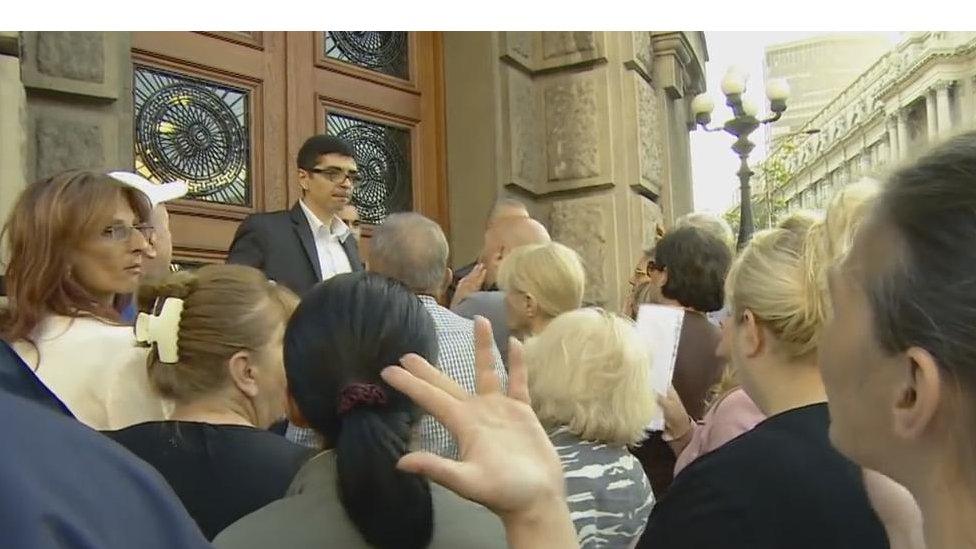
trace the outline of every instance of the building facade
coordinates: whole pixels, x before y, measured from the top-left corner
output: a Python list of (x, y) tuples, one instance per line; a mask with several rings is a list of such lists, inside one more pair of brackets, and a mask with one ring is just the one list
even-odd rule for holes
[[(758, 210), (764, 210), (766, 200), (778, 211), (822, 208), (836, 189), (865, 176), (882, 176), (886, 170), (919, 154), (928, 144), (976, 126), (976, 32), (922, 32), (912, 34), (881, 58), (799, 130), (803, 131), (817, 129), (820, 133), (798, 136), (783, 143), (756, 170), (758, 179), (754, 196)], [(763, 177), (771, 172), (782, 173), (782, 178)]]
[(701, 32), (253, 32), (32, 32), (0, 34), (0, 213), (4, 218), (26, 183), (67, 168), (133, 169), (154, 180), (184, 179), (191, 185), (190, 197), (170, 205), (176, 260), (188, 266), (222, 261), (238, 223), (250, 213), (286, 208), (298, 199), (295, 156), (305, 137), (326, 131), (351, 140), (367, 180), (355, 193), (362, 220), (377, 225), (390, 211), (415, 210), (437, 220), (449, 235), (454, 265), (466, 264), (479, 253), (487, 210), (499, 195), (521, 198), (557, 239), (581, 252), (588, 269), (587, 301), (616, 309), (637, 255), (652, 242), (657, 228), (692, 209), (688, 102), (704, 89), (705, 41)]
[(791, 89), (789, 108), (780, 120), (766, 128), (768, 142), (775, 146), (785, 136), (794, 133), (820, 111), (891, 47), (889, 40), (879, 33), (844, 33), (827, 35), (770, 46), (765, 49), (764, 76), (766, 81), (778, 78), (787, 79)]

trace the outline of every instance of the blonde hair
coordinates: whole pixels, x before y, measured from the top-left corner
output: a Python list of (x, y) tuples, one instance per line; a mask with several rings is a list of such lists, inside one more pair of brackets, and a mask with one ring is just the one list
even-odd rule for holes
[(525, 354), (532, 404), (540, 421), (547, 426), (567, 426), (571, 432), (583, 439), (621, 445), (637, 444), (645, 437), (645, 428), (650, 421), (656, 406), (647, 379), (650, 360), (647, 348), (637, 335), (630, 321), (601, 309), (580, 309), (559, 315), (540, 335), (527, 340)]
[(170, 297), (184, 299), (184, 307), (178, 331), (178, 363), (162, 363), (155, 349), (149, 354), (148, 364), (150, 379), (157, 391), (165, 397), (185, 401), (210, 393), (223, 387), (229, 378), (226, 362), (236, 353), (243, 350), (258, 351), (270, 343), (272, 338), (285, 323), (298, 305), (298, 297), (287, 288), (269, 281), (260, 270), (240, 265), (209, 265), (194, 271), (183, 271), (170, 274), (157, 285), (144, 287), (140, 292), (140, 303), (150, 303)]
[(549, 243), (521, 246), (512, 250), (502, 262), (499, 268), (498, 283), (500, 288), (505, 291), (516, 291), (532, 295), (543, 314), (550, 318), (580, 308), (585, 290), (585, 272), (578, 254), (567, 246), (554, 242)]
[(771, 330), (782, 344), (789, 359), (798, 359), (816, 351), (822, 327), (829, 313), (829, 302), (826, 284), (826, 274), (830, 265), (844, 255), (849, 248), (855, 231), (866, 211), (866, 207), (879, 190), (879, 184), (870, 180), (863, 180), (841, 190), (831, 199), (825, 218), (821, 219), (807, 212), (796, 213), (781, 221), (777, 228), (757, 233), (736, 260), (727, 278), (726, 291), (733, 313), (738, 317), (748, 308)]

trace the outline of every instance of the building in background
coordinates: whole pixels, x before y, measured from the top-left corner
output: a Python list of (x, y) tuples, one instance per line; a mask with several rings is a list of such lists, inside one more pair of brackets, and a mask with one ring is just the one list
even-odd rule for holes
[(454, 265), (466, 264), (479, 253), (487, 210), (500, 194), (522, 199), (556, 239), (578, 250), (588, 267), (587, 301), (617, 309), (638, 253), (652, 244), (658, 227), (693, 209), (688, 124), (690, 99), (704, 90), (707, 53), (702, 32), (418, 32), (326, 31), (310, 32), (0, 32), (0, 213), (4, 218), (25, 183), (69, 168), (134, 169), (154, 180), (184, 179), (192, 188), (187, 198), (170, 205), (176, 262), (188, 266), (222, 261), (239, 222), (250, 213), (287, 208), (298, 199), (296, 154), (304, 139), (316, 133), (334, 133), (353, 143), (365, 180), (355, 195), (366, 241), (372, 224), (380, 223), (391, 211), (415, 210), (437, 220), (449, 235)]
[[(865, 176), (881, 177), (887, 169), (920, 153), (929, 145), (950, 135), (976, 127), (976, 32), (915, 32), (909, 36), (865, 71), (847, 88), (797, 131), (801, 134), (787, 139), (755, 170), (758, 179), (753, 198), (757, 211), (766, 212), (767, 202), (778, 215), (795, 209), (821, 209), (838, 188)], [(821, 130), (814, 135), (801, 135), (811, 129)], [(757, 214), (757, 226), (764, 219)]]
[(879, 33), (839, 33), (770, 46), (765, 49), (764, 76), (766, 81), (776, 78), (785, 78), (791, 87), (790, 106), (779, 121), (766, 127), (767, 143), (771, 143), (771, 149), (778, 145), (784, 136), (795, 133), (846, 88), (868, 67), (892, 47), (887, 37)]

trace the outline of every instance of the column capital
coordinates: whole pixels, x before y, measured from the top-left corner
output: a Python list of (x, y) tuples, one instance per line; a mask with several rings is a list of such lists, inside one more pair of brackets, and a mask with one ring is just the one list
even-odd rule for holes
[(955, 82), (950, 80), (945, 80), (937, 82), (930, 87), (930, 90), (943, 93), (947, 91), (956, 84)]

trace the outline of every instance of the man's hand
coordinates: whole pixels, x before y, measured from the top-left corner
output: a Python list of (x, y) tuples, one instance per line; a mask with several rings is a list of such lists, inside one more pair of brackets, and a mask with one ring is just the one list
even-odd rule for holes
[(459, 280), (453, 297), (449, 307), (452, 309), (472, 294), (482, 290), (486, 274), (486, 270), (484, 265), (479, 263), (465, 276)]

